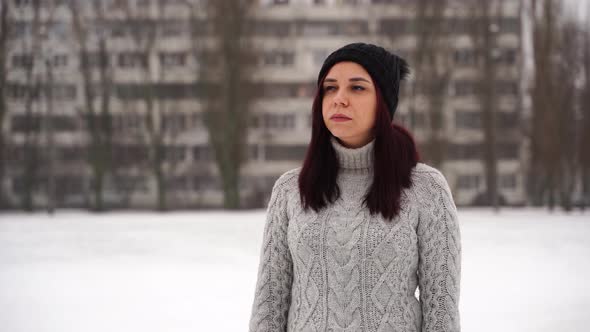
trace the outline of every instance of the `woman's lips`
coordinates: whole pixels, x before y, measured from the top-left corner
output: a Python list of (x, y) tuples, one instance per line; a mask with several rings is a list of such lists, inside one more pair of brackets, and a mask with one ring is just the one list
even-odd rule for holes
[(352, 119), (342, 114), (336, 114), (329, 118), (333, 121), (338, 122), (342, 122), (351, 120)]

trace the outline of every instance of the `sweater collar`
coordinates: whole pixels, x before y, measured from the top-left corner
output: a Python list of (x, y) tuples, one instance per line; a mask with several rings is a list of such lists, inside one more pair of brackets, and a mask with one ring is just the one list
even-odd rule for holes
[(331, 143), (335, 151), (339, 164), (340, 168), (349, 169), (367, 169), (372, 168), (374, 157), (374, 145), (375, 139), (374, 139), (365, 145), (359, 148), (348, 148), (344, 146), (333, 136), (330, 136)]

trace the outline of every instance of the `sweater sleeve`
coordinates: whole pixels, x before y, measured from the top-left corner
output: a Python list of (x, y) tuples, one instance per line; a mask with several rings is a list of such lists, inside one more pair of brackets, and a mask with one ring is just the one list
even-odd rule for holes
[(424, 188), (426, 192), (420, 219), (417, 232), (418, 236), (419, 254), (418, 276), (419, 280), (420, 300), (423, 318), (422, 323), (422, 332), (460, 332), (459, 298), (460, 294), (461, 250), (460, 229), (457, 214), (457, 210), (448, 183), (442, 174), (437, 170), (428, 174), (429, 182)]
[(249, 332), (287, 332), (287, 320), (291, 297), (291, 288), (293, 271), (292, 260), (287, 241), (288, 220), (286, 208), (285, 189), (285, 182), (280, 178), (274, 185), (268, 207), (259, 262), (256, 286), (249, 327)]

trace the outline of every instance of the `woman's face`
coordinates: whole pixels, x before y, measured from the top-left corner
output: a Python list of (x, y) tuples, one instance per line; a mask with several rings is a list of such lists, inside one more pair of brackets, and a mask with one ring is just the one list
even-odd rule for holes
[(358, 148), (370, 142), (373, 137), (373, 129), (376, 116), (376, 107), (377, 101), (374, 83), (367, 71), (360, 65), (354, 62), (338, 62), (331, 68), (327, 74), (322, 87), (323, 91), (322, 112), (324, 122), (329, 131), (342, 142), (344, 146), (351, 148)]

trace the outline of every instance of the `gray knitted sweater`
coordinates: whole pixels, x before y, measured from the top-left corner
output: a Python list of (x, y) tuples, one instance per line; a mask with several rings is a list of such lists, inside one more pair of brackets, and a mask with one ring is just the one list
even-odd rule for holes
[[(460, 289), (461, 255), (460, 231), (456, 208), (448, 185), (443, 175), (436, 169), (419, 162), (413, 171), (413, 186), (402, 192), (401, 213), (388, 224), (381, 215), (371, 215), (362, 201), (372, 181), (373, 141), (359, 149), (347, 149), (331, 138), (341, 167), (337, 180), (342, 196), (333, 204), (317, 213), (312, 210), (304, 211), (301, 206), (298, 188), (299, 168), (286, 172), (275, 182), (268, 207), (253, 305), (249, 326), (250, 332), (298, 332), (306, 331), (337, 332), (385, 331), (408, 332), (460, 331), (459, 298)], [(419, 299), (414, 295), (419, 287)]]

